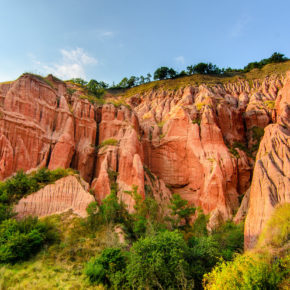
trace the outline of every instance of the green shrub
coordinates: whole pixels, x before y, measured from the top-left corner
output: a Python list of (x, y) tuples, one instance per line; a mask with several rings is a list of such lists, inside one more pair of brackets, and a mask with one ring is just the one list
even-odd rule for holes
[(189, 249), (187, 257), (187, 260), (190, 266), (190, 276), (194, 279), (195, 285), (195, 289), (202, 289), (202, 281), (203, 275), (210, 271), (216, 264), (219, 260), (220, 254), (220, 250), (218, 242), (211, 236), (205, 236), (203, 237), (191, 237), (188, 241)]
[(173, 194), (168, 207), (171, 209), (171, 217), (170, 219), (172, 223), (173, 228), (176, 228), (180, 226), (182, 221), (185, 221), (185, 226), (188, 226), (190, 221), (191, 216), (195, 213), (196, 209), (196, 208), (188, 204), (188, 201), (182, 199), (180, 195), (178, 194)]
[(109, 146), (117, 146), (118, 144), (118, 140), (117, 140), (113, 138), (110, 138), (105, 140), (97, 146), (97, 149), (101, 149), (102, 147)]
[(256, 255), (251, 256), (249, 255), (239, 255), (231, 262), (222, 262), (209, 273), (205, 274), (203, 284), (205, 289), (211, 290), (224, 289), (246, 289), (244, 290), (253, 289), (277, 289), (279, 285), (287, 275), (287, 269), (285, 266), (284, 259), (278, 259), (271, 263), (266, 260), (260, 258)]
[(231, 221), (227, 221), (222, 225), (218, 228), (212, 232), (212, 236), (217, 242), (219, 246), (220, 256), (224, 258), (226, 260), (231, 260), (233, 257), (234, 253), (243, 251), (244, 239), (244, 227), (243, 223), (237, 225)]
[(124, 253), (118, 248), (108, 248), (103, 250), (100, 256), (92, 259), (88, 262), (85, 268), (85, 273), (89, 279), (91, 283), (98, 284), (96, 285), (102, 284), (109, 287), (112, 286), (116, 289), (118, 289), (126, 282), (125, 278), (124, 273), (126, 269), (126, 261)]
[(0, 263), (11, 263), (27, 259), (33, 254), (35, 254), (44, 244), (52, 241), (56, 239), (56, 235), (54, 230), (50, 226), (50, 225), (44, 222), (40, 222), (37, 218), (28, 218), (18, 221), (11, 219), (3, 221), (0, 225)]
[(286, 203), (278, 206), (275, 210), (270, 219), (267, 223), (262, 233), (259, 238), (258, 247), (267, 246), (273, 248), (277, 248), (282, 247), (289, 242), (290, 236), (290, 204)]
[(198, 209), (198, 215), (194, 222), (192, 226), (191, 233), (192, 234), (196, 237), (200, 237), (207, 236), (208, 234), (207, 228), (207, 224), (209, 219), (209, 215), (205, 215), (201, 209)]
[(165, 231), (153, 236), (142, 238), (135, 243), (133, 245), (130, 252), (130, 261), (128, 265), (126, 275), (128, 280), (128, 284), (134, 289), (193, 289), (193, 281), (190, 280), (188, 263), (186, 259), (188, 248), (181, 234), (174, 232)]

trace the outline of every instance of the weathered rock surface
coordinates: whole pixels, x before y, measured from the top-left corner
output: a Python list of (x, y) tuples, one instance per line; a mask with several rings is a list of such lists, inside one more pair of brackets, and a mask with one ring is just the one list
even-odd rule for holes
[(265, 130), (265, 134), (260, 145), (256, 160), (251, 188), (248, 213), (245, 225), (245, 248), (248, 249), (255, 246), (258, 237), (266, 223), (268, 221), (276, 206), (281, 203), (290, 202), (290, 129), (289, 125), (290, 115), (290, 74), (288, 74), (288, 78), (286, 83), (279, 93), (276, 106), (277, 110), (277, 123), (267, 126)]
[[(127, 99), (129, 106), (108, 104), (102, 105), (91, 104), (88, 100), (82, 98), (80, 90), (73, 92), (66, 89), (73, 85), (56, 80), (52, 76), (48, 77), (49, 84), (34, 76), (26, 74), (10, 84), (0, 84), (0, 179), (4, 179), (20, 169), (26, 170), (43, 166), (53, 169), (59, 167), (71, 167), (79, 171), (82, 178), (89, 182), (98, 202), (107, 196), (113, 183), (118, 184), (118, 195), (128, 206), (129, 210), (133, 210), (135, 200), (125, 191), (131, 191), (135, 185), (141, 195), (152, 194), (161, 204), (168, 202), (172, 193), (177, 192), (191, 203), (201, 207), (207, 213), (212, 213), (211, 224), (217, 224), (218, 220), (230, 218), (239, 205), (238, 197), (248, 190), (253, 169), (254, 159), (259, 142), (256, 131), (260, 132), (271, 123), (276, 121), (282, 125), (271, 135), (266, 128), (267, 137), (285, 140), (285, 127), (289, 125), (289, 100), (282, 97), (290, 91), (283, 76), (273, 76), (260, 80), (255, 80), (251, 85), (243, 80), (226, 84), (191, 86), (176, 90), (154, 89)], [(276, 100), (276, 107), (274, 111), (268, 104)]]
[(94, 201), (94, 197), (86, 191), (84, 189), (79, 182), (75, 176), (68, 176), (58, 180), (53, 184), (48, 185), (36, 192), (26, 197), (21, 199), (15, 207), (14, 210), (18, 213), (17, 217), (22, 218), (29, 215), (34, 216), (42, 217), (54, 214), (58, 214), (66, 212), (70, 210), (74, 213), (84, 218), (87, 214), (86, 209), (89, 204)]

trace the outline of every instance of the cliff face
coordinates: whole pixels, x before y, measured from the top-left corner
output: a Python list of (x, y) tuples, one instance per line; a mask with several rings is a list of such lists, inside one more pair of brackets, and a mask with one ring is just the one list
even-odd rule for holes
[[(67, 88), (72, 85), (49, 78), (52, 86), (31, 75), (24, 75), (12, 83), (0, 85), (0, 178), (4, 179), (20, 169), (26, 170), (42, 166), (52, 169), (59, 167), (71, 167), (79, 171), (81, 176), (90, 184), (95, 193), (97, 200), (101, 200), (109, 193), (112, 180), (118, 183), (118, 195), (133, 209), (133, 198), (125, 192), (138, 185), (138, 191), (143, 197), (147, 194), (153, 194), (160, 203), (166, 203), (173, 192), (179, 193), (183, 198), (200, 207), (207, 213), (213, 212), (210, 223), (213, 227), (220, 218), (226, 219), (231, 217), (239, 205), (239, 198), (250, 186), (254, 158), (264, 127), (277, 120), (288, 126), (289, 117), (283, 108), (288, 108), (289, 101), (284, 95), (289, 94), (289, 88), (283, 77), (274, 76), (253, 82), (251, 86), (245, 81), (225, 84), (190, 86), (177, 90), (151, 90), (125, 99), (130, 106), (94, 105), (87, 100), (80, 98), (80, 92), (69, 93)], [(281, 140), (285, 140), (286, 128), (270, 129), (280, 125), (271, 125), (266, 130), (266, 135)], [(272, 105), (277, 98), (276, 110), (272, 109)], [(260, 148), (257, 160), (263, 155)], [(280, 142), (273, 141), (280, 149)], [(251, 191), (250, 205), (253, 200)]]
[(59, 214), (70, 210), (74, 213), (84, 218), (87, 214), (86, 209), (89, 204), (94, 201), (94, 197), (87, 192), (81, 185), (75, 176), (68, 176), (58, 180), (53, 184), (48, 185), (36, 192), (20, 200), (14, 209), (18, 213), (17, 217), (21, 218), (29, 215), (41, 217), (46, 216), (53, 214)]
[(245, 225), (245, 248), (252, 248), (255, 244), (260, 233), (272, 214), (277, 205), (283, 203), (290, 202), (290, 114), (290, 72), (285, 85), (280, 91), (276, 101), (277, 123), (267, 126), (264, 136), (261, 142), (257, 156), (254, 170), (253, 179), (251, 186), (249, 209)]

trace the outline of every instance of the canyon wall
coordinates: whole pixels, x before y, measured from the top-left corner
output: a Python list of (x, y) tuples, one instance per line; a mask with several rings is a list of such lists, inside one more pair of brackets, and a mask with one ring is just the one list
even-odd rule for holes
[[(134, 184), (142, 196), (152, 193), (160, 203), (167, 203), (172, 193), (178, 193), (191, 203), (202, 208), (205, 213), (211, 213), (210, 226), (215, 226), (220, 220), (231, 218), (239, 206), (241, 198), (250, 186), (257, 150), (265, 128), (265, 135), (257, 156), (258, 161), (263, 159), (266, 151), (269, 156), (268, 160), (256, 162), (252, 188), (250, 194), (250, 205), (249, 216), (255, 216), (250, 210), (260, 202), (253, 195), (265, 195), (265, 191), (259, 184), (262, 178), (266, 178), (263, 169), (273, 163), (273, 157), (279, 166), (274, 176), (285, 174), (282, 181), (279, 176), (276, 182), (285, 184), (285, 189), (279, 188), (278, 192), (287, 192), (287, 169), (289, 165), (289, 141), (287, 133), (289, 122), (289, 81), (282, 76), (273, 75), (262, 80), (256, 80), (250, 83), (242, 79), (233, 83), (210, 85), (189, 86), (175, 90), (163, 89), (154, 89), (122, 99), (125, 105), (107, 104), (101, 105), (93, 104), (83, 97), (80, 90), (70, 90), (73, 84), (61, 82), (49, 76), (49, 82), (26, 73), (15, 81), (7, 84), (0, 84), (0, 179), (4, 179), (21, 169), (25, 170), (45, 166), (51, 169), (59, 167), (71, 167), (79, 171), (82, 178), (89, 182), (97, 200), (101, 201), (109, 193), (113, 182), (117, 183), (119, 196), (132, 211), (134, 203), (129, 192)], [(246, 236), (255, 236), (257, 232), (246, 232)], [(247, 224), (254, 222), (248, 217)], [(276, 154), (269, 155), (271, 149)]]

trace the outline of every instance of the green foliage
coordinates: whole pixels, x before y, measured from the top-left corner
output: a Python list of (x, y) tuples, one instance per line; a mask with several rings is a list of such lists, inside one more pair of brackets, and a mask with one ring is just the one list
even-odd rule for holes
[(159, 233), (155, 236), (146, 237), (139, 240), (132, 246), (130, 253), (130, 258), (126, 273), (129, 285), (134, 289), (177, 289), (181, 288), (186, 289), (193, 289), (193, 281), (190, 280), (189, 269), (189, 265), (186, 259), (188, 248), (182, 236), (177, 232), (164, 231)]
[(144, 165), (143, 167), (145, 172), (148, 176), (150, 179), (153, 184), (155, 180), (155, 177), (147, 166)]
[(189, 248), (187, 256), (187, 260), (190, 266), (190, 272), (191, 276), (194, 280), (195, 284), (195, 289), (201, 289), (203, 275), (209, 272), (216, 264), (219, 260), (218, 257), (220, 257), (220, 248), (218, 242), (211, 236), (204, 236), (202, 237), (193, 237), (189, 239), (188, 244)]
[(266, 65), (272, 63), (278, 63), (283, 62), (289, 59), (282, 54), (277, 52), (276, 52), (272, 54), (270, 58), (264, 59), (258, 62), (252, 62), (245, 66), (244, 68), (244, 72), (248, 72), (256, 68), (260, 69), (264, 67)]
[(89, 94), (94, 96), (95, 97), (99, 99), (100, 98), (104, 95), (105, 91), (105, 90), (108, 86), (109, 85), (103, 82), (104, 81), (99, 82), (93, 79), (86, 84), (86, 88)]
[(76, 93), (76, 89), (68, 88), (67, 89), (67, 95), (68, 93), (71, 97), (74, 93), (75, 91)]
[(100, 149), (106, 146), (117, 146), (118, 144), (118, 140), (113, 138), (110, 138), (105, 140), (97, 146), (97, 149)]
[(284, 203), (276, 208), (270, 219), (267, 223), (262, 233), (259, 238), (258, 245), (260, 247), (265, 247), (276, 248), (283, 247), (289, 242), (290, 236), (290, 203)]
[(279, 285), (287, 275), (289, 272), (285, 266), (285, 259), (277, 259), (271, 263), (261, 258), (257, 255), (251, 255), (253, 256), (247, 255), (238, 255), (233, 262), (222, 262), (209, 273), (204, 276), (204, 289), (212, 290), (225, 289), (246, 289), (244, 290), (253, 289), (277, 289)]
[(85, 268), (85, 273), (89, 279), (91, 283), (94, 283), (98, 285), (101, 284), (108, 287), (112, 286), (117, 289), (124, 284), (125, 280), (124, 274), (126, 267), (126, 262), (124, 253), (118, 248), (108, 248), (103, 250), (101, 254), (95, 258), (91, 259), (87, 264)]
[(72, 83), (78, 85), (82, 87), (85, 87), (87, 84), (87, 82), (81, 78), (74, 78), (69, 81)]
[(252, 134), (252, 137), (255, 142), (256, 143), (252, 146), (251, 151), (254, 152), (258, 150), (260, 143), (264, 134), (264, 129), (260, 127), (255, 126), (250, 129)]
[(201, 124), (201, 120), (202, 119), (198, 118), (194, 120), (192, 120), (193, 125), (194, 124), (198, 124), (199, 127)]
[(209, 219), (209, 215), (205, 215), (202, 210), (198, 208), (198, 215), (193, 224), (192, 227), (191, 231), (190, 231), (193, 236), (198, 237), (203, 237), (208, 235), (207, 226), (208, 221)]
[(146, 196), (144, 200), (141, 195), (137, 191), (137, 187), (133, 187), (133, 192), (132, 192), (135, 203), (134, 208), (135, 212), (131, 215), (133, 224), (132, 228), (135, 238), (139, 238), (147, 234), (149, 230), (158, 230), (162, 226), (158, 218), (158, 205), (156, 201), (152, 197)]
[(180, 195), (178, 194), (173, 194), (171, 199), (170, 204), (168, 207), (171, 209), (171, 213), (172, 217), (170, 219), (172, 223), (172, 226), (175, 228), (179, 227), (182, 221), (185, 221), (185, 226), (188, 226), (190, 221), (190, 217), (195, 213), (196, 209), (195, 207), (189, 205), (187, 201), (182, 199)]
[(237, 150), (236, 150), (234, 146), (233, 147), (229, 147), (229, 150), (232, 155), (237, 158), (240, 158), (240, 156)]
[(161, 67), (157, 69), (156, 70), (154, 73), (154, 80), (162, 80), (176, 77), (177, 73), (173, 68), (163, 67)]
[(44, 244), (52, 241), (56, 239), (55, 229), (52, 229), (49, 224), (44, 222), (40, 222), (37, 218), (29, 218), (19, 221), (11, 219), (3, 221), (0, 225), (0, 263), (13, 263), (20, 260), (24, 260), (29, 258), (33, 254), (39, 250)]
[(46, 168), (42, 168), (30, 174), (26, 174), (22, 171), (18, 171), (15, 176), (8, 179), (4, 182), (0, 182), (0, 223), (5, 220), (10, 218), (14, 216), (15, 214), (12, 209), (12, 204), (16, 202), (23, 197), (31, 193), (35, 192), (47, 184), (55, 181), (58, 179), (73, 173), (73, 171), (69, 169), (58, 169), (51, 171), (47, 170)]
[(219, 246), (220, 256), (221, 256), (226, 260), (231, 260), (233, 257), (234, 253), (243, 251), (244, 241), (244, 237), (243, 230), (244, 232), (244, 227), (243, 223), (237, 225), (230, 221), (228, 221), (213, 231), (212, 234), (213, 239), (216, 240)]
[(214, 65), (211, 63), (199, 63), (193, 66), (192, 65), (187, 67), (188, 74), (219, 74), (221, 73), (221, 69), (220, 69), (215, 65)]

